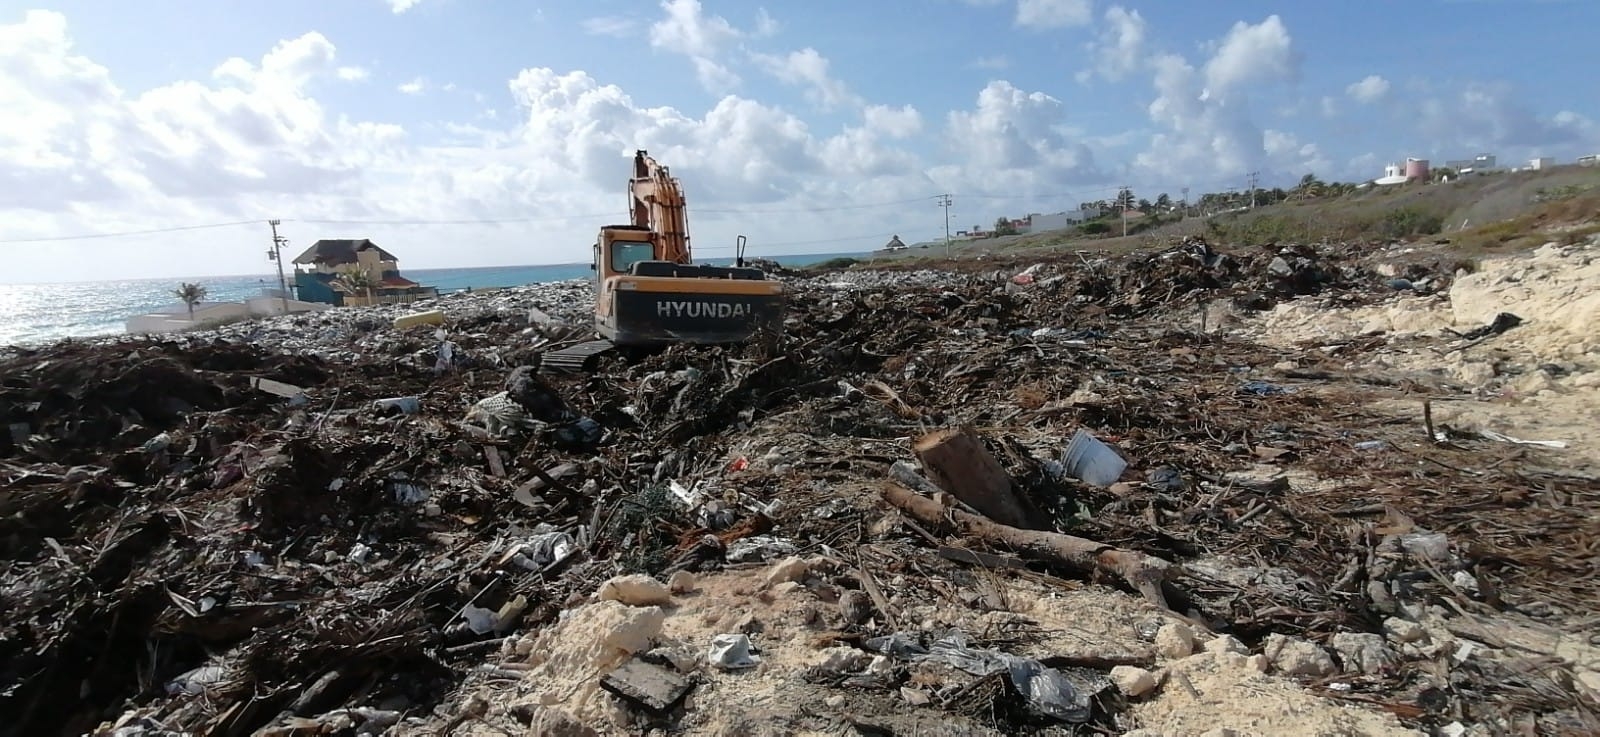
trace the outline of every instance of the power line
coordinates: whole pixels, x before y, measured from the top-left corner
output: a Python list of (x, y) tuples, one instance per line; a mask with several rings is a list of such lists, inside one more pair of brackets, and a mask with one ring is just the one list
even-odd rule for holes
[(924, 196), (913, 198), (879, 202), (832, 206), (812, 206), (793, 208), (707, 208), (693, 207), (694, 211), (698, 213), (723, 214), (762, 214), (824, 212), (864, 209), (918, 203), (937, 198), (939, 196)]
[(242, 221), (185, 226), (178, 226), (141, 230), (29, 238), (0, 239), (0, 244), (16, 244), (82, 240), (158, 234), (242, 226), (257, 226), (262, 222), (259, 220)]
[(327, 219), (298, 219), (285, 221), (305, 224), (326, 225), (368, 225), (399, 226), (465, 225), (535, 224), (577, 219), (594, 219), (619, 216), (615, 211), (605, 213), (581, 214), (558, 216), (526, 217), (487, 219), (435, 220), (349, 220)]
[[(551, 216), (439, 220), (417, 219), (372, 219), (368, 220), (316, 218), (280, 219), (280, 223), (344, 226), (457, 226), (535, 224), (579, 220), (596, 220), (616, 216), (615, 212)], [(239, 221), (83, 234), (0, 239), (0, 245), (76, 241), (150, 235), (245, 226), (258, 226), (263, 220)], [(695, 208), (696, 212), (711, 214), (763, 214), (831, 212), (872, 209), (937, 200), (944, 207), (944, 200), (958, 195), (944, 194), (878, 202), (792, 208)], [(1065, 193), (993, 194), (958, 194), (973, 199), (1011, 200), (1016, 199), (1050, 200), (1066, 199), (1110, 192), (1119, 192), (1127, 186), (1079, 190)], [(1253, 195), (1257, 172), (1250, 174)], [(834, 242), (830, 239), (816, 242)]]

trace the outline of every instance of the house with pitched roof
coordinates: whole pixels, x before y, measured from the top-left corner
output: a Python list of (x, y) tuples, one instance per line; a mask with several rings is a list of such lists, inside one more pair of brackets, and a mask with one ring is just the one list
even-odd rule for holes
[(301, 300), (347, 306), (402, 302), (437, 296), (437, 288), (422, 285), (401, 275), (397, 257), (368, 239), (324, 239), (316, 242), (294, 260), (296, 292)]

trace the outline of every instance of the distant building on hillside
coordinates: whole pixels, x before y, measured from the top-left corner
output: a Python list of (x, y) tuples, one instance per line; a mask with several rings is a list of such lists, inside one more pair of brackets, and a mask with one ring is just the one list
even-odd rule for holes
[(1412, 157), (1408, 157), (1403, 164), (1397, 163), (1386, 165), (1384, 176), (1374, 180), (1374, 184), (1387, 186), (1417, 181), (1425, 181), (1429, 180), (1430, 170), (1428, 160)]
[(1447, 161), (1446, 166), (1456, 171), (1460, 174), (1481, 173), (1489, 173), (1501, 171), (1494, 154), (1482, 153), (1471, 159), (1455, 160)]
[(1530, 160), (1528, 169), (1536, 171), (1547, 169), (1555, 166), (1555, 160), (1551, 157), (1537, 157)]
[(421, 285), (400, 275), (396, 257), (368, 239), (323, 239), (315, 243), (294, 260), (296, 291), (301, 300), (344, 306), (414, 301), (423, 298), (437, 296), (436, 288)]

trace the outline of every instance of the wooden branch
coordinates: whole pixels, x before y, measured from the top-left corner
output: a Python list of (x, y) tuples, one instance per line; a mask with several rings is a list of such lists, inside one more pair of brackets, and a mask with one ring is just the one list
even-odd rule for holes
[(885, 481), (879, 492), (886, 501), (918, 521), (931, 526), (954, 527), (959, 534), (1009, 546), (1023, 555), (1055, 563), (1078, 571), (1106, 573), (1116, 577), (1157, 605), (1169, 608), (1160, 585), (1171, 576), (1170, 562), (1133, 551), (1124, 550), (1083, 538), (1058, 533), (1023, 529), (1001, 524), (981, 516), (947, 508), (935, 500), (920, 495), (894, 482)]
[(962, 429), (946, 429), (924, 435), (915, 442), (913, 448), (931, 480), (938, 486), (990, 519), (1008, 526), (1029, 529), (1040, 529), (1038, 510), (1015, 493), (1009, 477), (999, 462), (987, 449), (977, 435)]

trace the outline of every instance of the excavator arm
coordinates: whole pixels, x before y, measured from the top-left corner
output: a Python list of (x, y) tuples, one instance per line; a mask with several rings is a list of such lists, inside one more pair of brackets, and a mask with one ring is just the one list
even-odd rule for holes
[(630, 181), (629, 194), (632, 225), (645, 228), (654, 233), (658, 251), (656, 259), (681, 264), (691, 264), (691, 256), (684, 195), (678, 180), (670, 174), (668, 168), (660, 165), (644, 150), (637, 150), (634, 163), (634, 175)]

